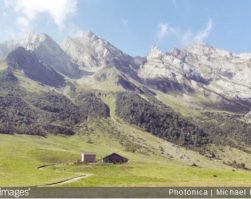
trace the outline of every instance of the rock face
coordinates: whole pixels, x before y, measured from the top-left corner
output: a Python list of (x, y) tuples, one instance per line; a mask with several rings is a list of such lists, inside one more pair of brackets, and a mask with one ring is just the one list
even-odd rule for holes
[(182, 61), (187, 64), (203, 78), (208, 82), (207, 88), (216, 92), (220, 93), (229, 98), (239, 101), (246, 101), (243, 103), (250, 103), (251, 95), (250, 88), (251, 90), (251, 79), (249, 78), (251, 74), (251, 63), (249, 54), (235, 54), (228, 52), (224, 50), (214, 48), (205, 44), (196, 44), (180, 51), (172, 52), (172, 54)]
[(195, 78), (202, 79), (199, 74), (192, 70), (190, 66), (184, 63), (173, 55), (169, 53), (164, 53), (160, 51), (157, 47), (153, 47), (148, 55), (145, 63), (139, 68), (138, 73), (140, 78), (144, 79), (147, 84), (156, 89), (165, 92), (177, 90), (178, 91), (183, 91), (188, 90), (192, 91), (191, 86), (187, 80)]
[(33, 80), (34, 80), (46, 85), (56, 87), (61, 87), (65, 85), (65, 83), (64, 78), (53, 69), (39, 60), (34, 54), (26, 50), (22, 47), (18, 47), (7, 56), (6, 61), (9, 66), (13, 69), (15, 69), (19, 70), (25, 74), (25, 75)]
[(180, 69), (175, 66), (176, 63), (177, 65), (181, 64), (179, 60), (172, 56), (161, 52), (157, 47), (153, 47), (155, 48), (152, 48), (149, 54), (148, 54), (146, 63), (139, 69), (139, 76), (146, 79), (162, 78), (166, 78), (171, 80), (172, 81), (177, 81), (177, 78), (179, 70)]
[(174, 82), (181, 85), (185, 82), (187, 86), (192, 87), (191, 81), (193, 81), (217, 92), (220, 92), (232, 98), (243, 98), (249, 101), (251, 97), (251, 78), (249, 78), (251, 74), (251, 54), (235, 54), (203, 44), (199, 43), (181, 50), (177, 49), (173, 49), (173, 51), (169, 53), (164, 53), (157, 49), (156, 47), (152, 48), (145, 63), (139, 68), (138, 73), (141, 78), (150, 81), (162, 79), (165, 81)]
[(41, 61), (52, 68), (58, 72), (62, 73), (62, 74), (71, 78), (79, 78), (82, 76), (83, 72), (79, 69), (78, 65), (74, 64), (70, 56), (67, 55), (55, 41), (48, 36), (49, 35), (44, 34), (38, 35), (40, 34), (29, 33), (25, 39), (21, 40), (20, 45), (24, 47), (27, 50), (34, 53), (40, 60)]
[(85, 32), (79, 37), (70, 37), (64, 40), (62, 47), (66, 53), (74, 59), (75, 63), (79, 65), (82, 68), (88, 71), (95, 72), (100, 69), (111, 66), (122, 67), (129, 64), (133, 62), (133, 58), (125, 54), (121, 51), (108, 42), (98, 37), (91, 32)]
[(155, 48), (152, 48), (148, 56), (147, 55), (147, 60), (145, 64), (140, 68), (139, 72), (139, 76), (145, 79), (164, 78), (166, 78), (170, 80), (170, 81), (179, 82), (183, 81), (183, 78), (190, 79), (198, 82), (205, 83), (211, 79), (203, 73), (201, 73), (191, 64), (185, 61), (184, 58), (186, 58), (186, 54), (184, 52), (177, 49), (174, 49), (174, 51), (170, 53), (164, 53), (160, 51), (157, 47), (153, 47)]
[(224, 50), (214, 48), (205, 44), (197, 44), (187, 48), (183, 50), (183, 53), (177, 55), (178, 58), (183, 58), (185, 62), (189, 64), (198, 70), (200, 74), (202, 74), (205, 76), (210, 77), (216, 80), (219, 76), (225, 78), (241, 83), (241, 82), (247, 85), (251, 85), (251, 79), (248, 80), (248, 76), (250, 73), (251, 65), (250, 58), (241, 54), (235, 54), (228, 52)]

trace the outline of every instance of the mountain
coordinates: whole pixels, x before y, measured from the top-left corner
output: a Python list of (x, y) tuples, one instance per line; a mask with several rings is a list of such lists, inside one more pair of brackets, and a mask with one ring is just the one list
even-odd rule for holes
[(105, 40), (100, 38), (91, 32), (83, 32), (81, 36), (77, 37), (69, 37), (65, 39), (62, 45), (62, 49), (70, 56), (72, 57), (76, 64), (80, 66), (84, 69), (92, 72), (96, 72), (98, 70), (108, 66), (113, 67), (111, 66), (122, 67), (129, 64), (133, 64), (133, 58), (126, 54), (121, 51)]
[[(204, 77), (212, 80), (211, 82), (212, 86), (215, 84), (224, 88), (225, 94), (229, 95), (232, 97), (250, 98), (251, 96), (248, 91), (250, 88), (251, 82), (249, 76), (251, 67), (250, 56), (241, 54), (236, 54), (228, 52), (224, 50), (214, 48), (210, 46), (203, 44), (197, 44), (186, 49), (175, 55), (180, 59), (184, 59), (184, 62), (188, 64), (194, 68)], [(241, 92), (238, 91), (241, 90)]]
[[(193, 45), (183, 49), (174, 49), (170, 52), (162, 52), (154, 46), (146, 57), (132, 57), (124, 53), (105, 40), (98, 37), (89, 31), (78, 37), (70, 37), (64, 40), (62, 47), (46, 34), (37, 34), (31, 33), (23, 39), (16, 43), (17, 47), (9, 52), (5, 60), (7, 67), (3, 67), (3, 84), (7, 87), (2, 87), (3, 93), (10, 94), (8, 88), (12, 90), (11, 94), (15, 96), (17, 92), (21, 100), (27, 101), (43, 111), (55, 112), (70, 117), (63, 125), (74, 129), (88, 118), (97, 115), (108, 118), (110, 109), (101, 101), (104, 96), (112, 94), (116, 103), (116, 115), (125, 121), (159, 137), (176, 144), (194, 148), (212, 143), (217, 143), (220, 138), (225, 140), (221, 143), (236, 145), (233, 141), (247, 145), (250, 141), (243, 139), (251, 129), (248, 119), (251, 107), (250, 82), (249, 78), (251, 63), (249, 54), (235, 54), (201, 43)], [(29, 88), (29, 83), (39, 89), (38, 93), (43, 96), (38, 104), (34, 98), (33, 90)], [(79, 97), (83, 95), (91, 97), (85, 102)], [(66, 112), (61, 106), (56, 108), (61, 103), (70, 109)], [(50, 94), (50, 89), (56, 91), (57, 97)], [(60, 120), (65, 121), (60, 116), (56, 116), (57, 125)], [(217, 123), (212, 123), (212, 117), (218, 117)], [(236, 125), (243, 132), (237, 133)], [(6, 73), (10, 73), (12, 78), (7, 78)], [(70, 116), (71, 110), (76, 116)], [(69, 119), (76, 122), (67, 123)], [(232, 132), (228, 133), (230, 127)], [(87, 76), (85, 71), (89, 71)], [(47, 100), (57, 100), (52, 102)]]
[(45, 34), (41, 34), (29, 33), (24, 39), (20, 41), (20, 45), (24, 47), (27, 50), (31, 52), (38, 57), (41, 61), (47, 65), (48, 65), (56, 71), (61, 73), (62, 74), (71, 78), (79, 78), (85, 73), (79, 69), (78, 65), (74, 64), (72, 60), (61, 48), (52, 38)]
[(232, 82), (233, 82), (247, 86), (251, 84), (250, 80), (248, 77), (250, 70), (251, 63), (248, 55), (245, 56), (241, 54), (239, 55), (235, 54), (219, 49), (214, 48), (209, 46), (205, 44), (197, 44), (181, 50), (175, 49), (169, 53), (164, 53), (159, 50), (155, 47), (151, 51), (147, 57), (146, 63), (140, 68), (139, 73), (140, 76), (145, 79), (163, 78), (167, 78), (172, 81), (180, 82), (183, 77), (204, 84), (214, 83), (220, 79), (225, 78)]
[(65, 83), (64, 77), (57, 73), (54, 69), (42, 62), (34, 54), (27, 50), (26, 51), (23, 47), (19, 47), (9, 53), (5, 60), (8, 65), (11, 69), (16, 69), (23, 72), (25, 74), (30, 78), (43, 84), (56, 87), (62, 87), (66, 84)]
[(173, 56), (167, 53), (162, 53), (157, 47), (153, 47), (148, 55), (146, 59), (146, 62), (140, 67), (138, 71), (139, 77), (140, 77), (144, 80), (146, 84), (155, 89), (160, 90), (163, 92), (167, 92), (172, 90), (176, 90), (183, 91), (189, 89), (187, 90), (193, 91), (190, 87), (189, 82), (186, 82), (187, 79), (182, 68), (183, 64), (177, 59)]
[(139, 68), (139, 76), (144, 79), (149, 86), (164, 92), (179, 90), (181, 92), (198, 93), (202, 91), (215, 95), (233, 102), (235, 104), (239, 104), (244, 109), (249, 109), (251, 96), (250, 93), (251, 83), (249, 78), (251, 66), (250, 58), (248, 54), (245, 55), (241, 54), (240, 55), (231, 53), (224, 50), (214, 48), (205, 44), (199, 43), (181, 50), (175, 49), (169, 53), (163, 53), (155, 47), (151, 51), (147, 57), (147, 61)]

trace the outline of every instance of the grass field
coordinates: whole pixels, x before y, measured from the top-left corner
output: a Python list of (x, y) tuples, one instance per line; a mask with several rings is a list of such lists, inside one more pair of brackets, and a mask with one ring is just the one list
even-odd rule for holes
[[(0, 135), (0, 186), (40, 186), (84, 174), (91, 174), (91, 176), (72, 183), (61, 185), (62, 186), (156, 186), (232, 186), (251, 185), (251, 171), (235, 170), (221, 163), (207, 159), (195, 152), (183, 149), (169, 143), (163, 142), (149, 134), (135, 130), (137, 134), (138, 138), (134, 137), (134, 142), (141, 138), (152, 140), (147, 144), (151, 151), (140, 150), (135, 152), (128, 150), (125, 144), (120, 142), (119, 138), (115, 135), (107, 134), (105, 127), (101, 128), (102, 124), (100, 125), (100, 129), (96, 128), (96, 132), (90, 133), (94, 124), (90, 124), (88, 133), (84, 133), (70, 137), (54, 136), (50, 136), (46, 138), (34, 136), (20, 135)], [(123, 165), (114, 165), (104, 164), (100, 161), (103, 156), (116, 152), (130, 159), (128, 163)], [(80, 159), (80, 152), (87, 151), (95, 152), (99, 161), (95, 164), (72, 164)], [(170, 153), (164, 154), (155, 146), (158, 144)], [(49, 164), (56, 164), (39, 170), (37, 167)], [(197, 163), (198, 167), (191, 166), (192, 161)], [(183, 156), (188, 158), (179, 158)]]

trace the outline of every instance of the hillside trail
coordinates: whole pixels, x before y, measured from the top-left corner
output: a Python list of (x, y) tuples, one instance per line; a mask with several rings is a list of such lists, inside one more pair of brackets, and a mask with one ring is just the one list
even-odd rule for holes
[(69, 178), (68, 178), (57, 182), (46, 184), (38, 187), (52, 187), (56, 186), (70, 183), (75, 182), (88, 177), (92, 176), (92, 174), (85, 174), (81, 175)]
[[(73, 177), (64, 179), (60, 181), (55, 182), (42, 185), (37, 186), (39, 187), (52, 187), (56, 186), (70, 183), (75, 182), (88, 177), (92, 176), (94, 174), (83, 174)], [(37, 169), (42, 170), (52, 166), (58, 165), (56, 164), (49, 164), (47, 165), (38, 166)]]

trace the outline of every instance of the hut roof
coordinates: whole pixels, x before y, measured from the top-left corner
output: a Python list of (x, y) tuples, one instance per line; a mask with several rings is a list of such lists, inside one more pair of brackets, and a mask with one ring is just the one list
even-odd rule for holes
[(128, 159), (116, 153), (113, 153), (103, 158), (104, 159), (106, 159), (112, 156), (116, 156), (124, 159)]

